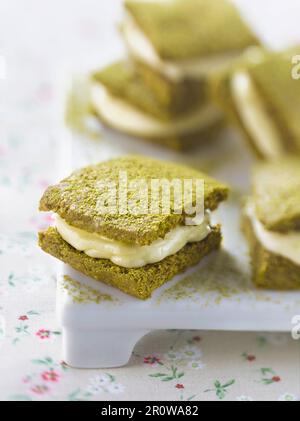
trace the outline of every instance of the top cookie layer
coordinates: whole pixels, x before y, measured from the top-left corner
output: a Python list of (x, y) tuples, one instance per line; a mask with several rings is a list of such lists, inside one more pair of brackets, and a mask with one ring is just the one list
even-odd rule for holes
[(254, 181), (253, 185), (254, 195), (254, 202), (256, 209), (256, 214), (258, 218), (268, 230), (281, 231), (300, 230), (300, 160), (292, 158), (286, 158), (278, 162), (262, 164), (257, 167), (254, 173)]
[(243, 50), (248, 46), (260, 44), (257, 39), (242, 19), (238, 11), (232, 3), (227, 0), (179, 0), (156, 2), (142, 2), (135, 0), (126, 0), (125, 5), (127, 10), (151, 42), (160, 57), (167, 60), (180, 60), (198, 58)]
[[(167, 232), (179, 224), (183, 224), (186, 216), (184, 209), (182, 214), (175, 213), (176, 207), (172, 193), (170, 203), (170, 212), (166, 214), (161, 213), (155, 214), (148, 213), (135, 215), (131, 213), (123, 214), (103, 213), (98, 205), (99, 201), (106, 199), (112, 190), (103, 188), (99, 183), (115, 183), (117, 195), (119, 191), (119, 171), (126, 171), (128, 181), (144, 179), (149, 184), (152, 179), (165, 179), (170, 181), (174, 179), (192, 179), (194, 185), (198, 179), (204, 180), (204, 203), (205, 209), (215, 210), (221, 201), (225, 200), (228, 194), (228, 188), (210, 177), (198, 171), (185, 166), (138, 156), (126, 156), (95, 165), (89, 166), (74, 172), (68, 177), (57, 184), (48, 188), (40, 201), (40, 210), (56, 212), (71, 225), (90, 232), (96, 232), (109, 238), (121, 241), (143, 245), (149, 244), (159, 238), (163, 238)], [(193, 187), (192, 204), (196, 204), (196, 189)], [(162, 195), (158, 195), (158, 209), (162, 209)]]

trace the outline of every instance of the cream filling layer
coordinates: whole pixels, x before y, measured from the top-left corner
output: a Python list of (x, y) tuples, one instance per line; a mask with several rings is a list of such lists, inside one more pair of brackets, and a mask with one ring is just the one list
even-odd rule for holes
[(89, 256), (96, 258), (102, 258), (111, 260), (116, 265), (128, 268), (135, 268), (142, 267), (148, 264), (160, 262), (167, 257), (176, 253), (185, 246), (188, 242), (199, 242), (206, 238), (211, 231), (208, 214), (206, 215), (202, 224), (191, 226), (179, 226), (168, 232), (164, 238), (160, 238), (149, 245), (142, 246), (136, 245), (130, 245), (107, 238), (96, 233), (90, 233), (69, 225), (60, 217), (56, 214), (56, 229), (64, 240), (77, 250), (82, 251)]
[(257, 239), (258, 239), (265, 249), (277, 255), (281, 256), (290, 260), (297, 265), (300, 265), (300, 232), (289, 232), (288, 234), (270, 231), (265, 229), (263, 225), (258, 219), (255, 214), (254, 204), (248, 204), (247, 209), (247, 214), (250, 219)]
[(235, 104), (243, 124), (258, 148), (264, 156), (270, 159), (273, 159), (279, 156), (283, 153), (282, 143), (277, 129), (274, 123), (267, 113), (265, 109), (250, 77), (244, 70), (234, 75), (231, 84), (231, 90)]
[(213, 71), (222, 69), (224, 67), (240, 54), (240, 52), (231, 52), (215, 55), (205, 58), (172, 61), (162, 60), (159, 56), (151, 43), (146, 36), (131, 17), (128, 15), (125, 19), (122, 27), (123, 29), (123, 35), (128, 48), (135, 58), (149, 65), (165, 76), (179, 82), (183, 78), (189, 77), (194, 78), (201, 78)]
[(221, 118), (221, 114), (213, 104), (208, 104), (185, 116), (169, 122), (163, 122), (141, 111), (122, 100), (110, 94), (108, 90), (100, 83), (96, 83), (92, 86), (91, 97), (92, 105), (105, 121), (111, 126), (121, 131), (138, 136), (165, 137), (179, 135), (183, 135), (194, 131), (195, 130), (207, 127)]

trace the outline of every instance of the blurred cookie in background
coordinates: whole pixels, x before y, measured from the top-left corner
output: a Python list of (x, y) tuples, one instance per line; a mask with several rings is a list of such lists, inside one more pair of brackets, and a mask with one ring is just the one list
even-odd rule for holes
[(159, 89), (151, 89), (144, 79), (139, 70), (131, 61), (119, 61), (91, 75), (91, 99), (93, 110), (103, 123), (121, 132), (146, 139), (177, 150), (184, 150), (213, 138), (223, 125), (223, 116), (221, 111), (211, 103), (207, 95), (205, 86), (201, 82), (195, 85), (187, 83), (179, 84), (173, 83), (166, 83)]
[(248, 47), (261, 44), (258, 39), (242, 18), (237, 8), (229, 0), (174, 0), (141, 2), (136, 0), (125, 0), (126, 16), (121, 26), (124, 39), (130, 54), (137, 62), (141, 62), (154, 69), (163, 76), (176, 81), (188, 78), (197, 79), (204, 77), (208, 74), (229, 64), (233, 59), (237, 57)]
[(275, 162), (261, 163), (255, 168), (253, 179), (253, 194), (245, 206), (243, 226), (250, 246), (253, 280), (257, 287), (272, 289), (300, 289), (300, 160), (296, 158), (285, 158)]
[(300, 102), (300, 82), (293, 75), (293, 58), (297, 52), (300, 53), (300, 47), (293, 47), (281, 52), (268, 52), (258, 48), (251, 48), (239, 59), (225, 70), (219, 72), (211, 77), (210, 84), (211, 96), (234, 124), (246, 138), (259, 158), (269, 160), (276, 159), (285, 154), (300, 154), (300, 122), (299, 118)]

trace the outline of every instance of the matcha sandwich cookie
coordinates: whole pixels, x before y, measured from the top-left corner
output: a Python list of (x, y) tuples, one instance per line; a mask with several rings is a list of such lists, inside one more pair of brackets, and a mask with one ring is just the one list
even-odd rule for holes
[(256, 286), (271, 289), (300, 289), (300, 160), (293, 158), (285, 158), (279, 161), (275, 161), (257, 166), (254, 172), (253, 183), (253, 194), (245, 206), (244, 221), (244, 227), (250, 246), (250, 252), (252, 261), (253, 279)]
[(94, 111), (103, 123), (123, 133), (146, 139), (176, 149), (186, 149), (212, 138), (223, 124), (223, 118), (221, 113), (207, 98), (204, 87), (200, 83), (192, 87), (189, 82), (177, 85), (168, 83), (157, 85), (157, 89), (153, 89), (147, 84), (138, 67), (134, 66), (129, 62), (118, 62), (92, 74), (91, 102)]
[(113, 95), (124, 100), (149, 115), (166, 122), (189, 113), (196, 108), (207, 101), (207, 87), (205, 83), (195, 83), (192, 81), (185, 81), (182, 83), (176, 83), (165, 78), (161, 78), (157, 73), (147, 66), (142, 63), (130, 61), (118, 61), (92, 74), (91, 78), (92, 83), (104, 85), (109, 91)]
[(183, 0), (151, 1), (125, 0), (126, 15), (121, 26), (122, 34), (130, 54), (139, 62), (143, 62), (168, 78), (178, 81), (187, 78), (200, 79), (213, 71), (222, 67), (238, 56), (245, 48), (255, 45), (259, 45), (259, 41), (241, 17), (239, 12), (230, 0)]
[[(39, 243), (42, 249), (77, 270), (93, 278), (118, 288), (124, 292), (141, 299), (149, 298), (153, 291), (189, 267), (195, 265), (207, 254), (220, 247), (221, 239), (220, 225), (212, 226), (210, 222), (210, 212), (216, 209), (221, 201), (226, 199), (228, 192), (227, 187), (199, 171), (180, 165), (137, 156), (126, 156), (78, 170), (59, 183), (47, 189), (40, 201), (40, 210), (55, 212), (55, 226), (39, 233)], [(169, 195), (164, 189), (173, 184), (175, 180), (181, 187), (169, 190)], [(182, 186), (186, 186), (187, 179), (190, 183), (186, 194), (182, 194)], [(156, 191), (152, 189), (156, 182), (162, 183)], [(202, 204), (202, 211), (198, 212), (198, 203)], [(197, 188), (199, 182), (202, 188)]]
[(292, 77), (292, 57), (296, 54), (297, 48), (281, 52), (267, 52), (259, 49), (249, 50), (240, 61), (226, 71), (213, 76), (210, 83), (212, 96), (238, 127), (260, 158), (270, 160), (279, 158), (284, 154), (300, 154), (300, 127), (299, 120), (300, 98), (300, 82)]

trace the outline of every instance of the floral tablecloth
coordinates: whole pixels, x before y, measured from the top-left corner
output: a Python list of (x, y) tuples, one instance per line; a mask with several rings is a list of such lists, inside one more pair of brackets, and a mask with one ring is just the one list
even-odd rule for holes
[(56, 262), (41, 252), (36, 245), (36, 231), (49, 224), (49, 217), (37, 212), (37, 203), (45, 187), (57, 178), (57, 152), (59, 148), (58, 123), (56, 105), (59, 94), (56, 83), (59, 68), (66, 64), (108, 59), (122, 51), (113, 23), (120, 12), (120, 1), (103, 2), (88, 0), (42, 2), (35, 0), (20, 1), (12, 0), (0, 3), (0, 140), (0, 400), (121, 400), (131, 399), (148, 400), (300, 400), (300, 342), (292, 340), (289, 334), (234, 333), (186, 331), (160, 331), (149, 334), (138, 343), (128, 365), (122, 368), (107, 370), (78, 370), (68, 367), (61, 359), (61, 332), (54, 318)]

